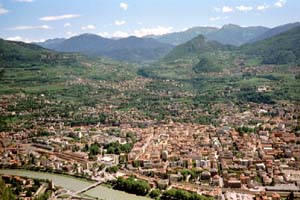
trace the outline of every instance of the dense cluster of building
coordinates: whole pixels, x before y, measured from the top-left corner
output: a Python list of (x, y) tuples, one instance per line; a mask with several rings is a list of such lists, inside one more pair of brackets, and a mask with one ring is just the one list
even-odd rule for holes
[[(299, 107), (291, 104), (283, 104), (279, 106), (249, 104), (242, 107), (231, 104), (219, 104), (211, 107), (216, 110), (221, 110), (220, 116), (214, 121), (215, 125), (200, 125), (189, 123), (170, 122), (166, 123), (150, 123), (143, 127), (132, 126), (128, 124), (122, 124), (118, 127), (102, 126), (69, 127), (59, 124), (47, 128), (48, 132), (53, 134), (46, 136), (32, 137), (28, 134), (5, 132), (1, 132), (0, 166), (5, 167), (18, 167), (34, 169), (42, 169), (91, 178), (98, 180), (104, 177), (114, 178), (121, 175), (134, 176), (147, 181), (154, 187), (159, 187), (163, 185), (167, 188), (171, 187), (200, 193), (204, 195), (228, 199), (251, 199), (255, 197), (261, 199), (271, 198), (275, 200), (293, 194), (299, 197), (300, 187), (300, 154)], [(137, 139), (129, 153), (120, 152), (116, 154), (107, 153), (106, 145), (113, 143), (123, 144), (134, 143), (126, 137), (127, 133), (133, 133)], [(85, 148), (95, 143), (99, 145), (99, 150), (96, 157), (91, 158)], [(107, 176), (105, 168), (119, 165), (119, 173)]]

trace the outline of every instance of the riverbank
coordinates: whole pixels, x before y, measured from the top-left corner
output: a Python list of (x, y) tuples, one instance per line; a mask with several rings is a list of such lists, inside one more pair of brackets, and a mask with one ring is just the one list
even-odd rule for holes
[[(84, 180), (81, 178), (76, 178), (68, 175), (64, 175), (54, 174), (43, 172), (36, 172), (27, 170), (19, 169), (0, 169), (0, 174), (7, 174), (26, 177), (32, 178), (43, 179), (47, 179), (52, 180), (53, 184), (55, 185), (74, 192), (80, 190), (89, 186), (95, 182), (92, 181)], [(107, 200), (149, 200), (149, 198), (138, 196), (121, 191), (120, 191), (105, 187), (105, 186), (100, 185), (82, 194), (90, 197), (102, 199)]]

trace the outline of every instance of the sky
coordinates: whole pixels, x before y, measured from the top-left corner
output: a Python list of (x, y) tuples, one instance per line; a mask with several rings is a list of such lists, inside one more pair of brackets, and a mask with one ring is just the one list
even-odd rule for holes
[(260, 25), (269, 27), (273, 27), (288, 23), (300, 21), (300, 0), (0, 0), (0, 38), (28, 42), (38, 42), (53, 38), (66, 38), (85, 33), (90, 33), (97, 34), (104, 37), (126, 37), (132, 35), (140, 37), (151, 34), (160, 35), (172, 32), (182, 31), (195, 26), (214, 26), (219, 27), (230, 23), (242, 26), (255, 26)]

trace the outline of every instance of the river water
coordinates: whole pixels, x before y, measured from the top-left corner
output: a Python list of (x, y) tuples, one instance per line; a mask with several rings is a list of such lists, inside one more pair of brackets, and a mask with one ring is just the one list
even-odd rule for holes
[[(0, 174), (7, 174), (27, 177), (32, 178), (44, 179), (48, 179), (53, 181), (54, 185), (59, 186), (72, 191), (77, 191), (86, 187), (92, 184), (93, 184), (93, 182), (73, 177), (69, 176), (40, 172), (35, 172), (26, 170), (12, 169), (5, 169), (1, 170), (0, 169)], [(84, 193), (85, 194), (89, 196), (105, 200), (149, 200), (149, 198), (143, 197), (138, 196), (120, 191), (111, 189), (100, 185)]]

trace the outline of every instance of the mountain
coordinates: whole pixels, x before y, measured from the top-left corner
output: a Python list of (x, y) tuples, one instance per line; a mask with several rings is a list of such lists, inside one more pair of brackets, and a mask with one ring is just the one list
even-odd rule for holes
[(271, 29), (260, 35), (250, 41), (250, 42), (254, 42), (266, 39), (274, 36), (287, 31), (299, 26), (300, 26), (300, 22), (295, 22), (297, 23), (291, 23), (279, 26), (276, 27)]
[(73, 59), (72, 55), (62, 54), (46, 49), (34, 44), (30, 44), (21, 42), (11, 41), (0, 39), (0, 59), (1, 67), (21, 67), (34, 66), (40, 64), (47, 64), (56, 63), (67, 62)]
[(281, 64), (296, 63), (300, 64), (300, 26), (287, 31), (280, 34), (264, 40), (258, 41), (254, 43), (244, 45), (240, 47), (240, 50), (246, 54), (256, 56), (262, 58), (262, 63), (267, 64)]
[(229, 25), (225, 25), (220, 29), (216, 31), (206, 34), (205, 35), (206, 39), (213, 40), (219, 42), (223, 44), (227, 44), (232, 45), (239, 46), (248, 42), (269, 30), (269, 28), (264, 27), (260, 26), (252, 27), (242, 27), (237, 25), (231, 24), (227, 24)]
[(222, 28), (212, 27), (197, 27), (191, 28), (185, 31), (166, 34), (161, 36), (145, 36), (150, 37), (156, 39), (161, 42), (170, 44), (175, 45), (179, 45), (184, 43), (192, 39), (200, 34), (204, 36), (209, 40), (216, 41), (223, 44), (227, 44), (232, 45), (239, 46), (246, 43), (250, 41), (269, 30), (269, 28), (260, 26), (252, 27), (243, 27), (236, 25), (232, 24), (228, 24), (223, 26)]
[(140, 38), (133, 36), (130, 37), (116, 40), (103, 51), (102, 55), (109, 57), (116, 60), (123, 60), (135, 62), (136, 61), (147, 61), (156, 60), (162, 57), (168, 53), (173, 47), (173, 46), (168, 44), (162, 43), (154, 39), (150, 38)]
[(150, 38), (140, 38), (132, 36), (127, 38), (117, 39), (110, 39), (101, 37), (97, 35), (91, 34), (83, 34), (78, 36), (72, 37), (54, 45), (40, 44), (41, 45), (54, 50), (62, 52), (79, 52), (86, 55), (93, 56), (103, 56), (117, 60), (136, 62), (155, 60), (167, 54), (174, 46), (168, 44), (162, 43), (154, 39)]
[(199, 56), (206, 53), (214, 51), (223, 50), (229, 50), (233, 48), (233, 47), (228, 45), (224, 45), (218, 42), (214, 41), (209, 41), (202, 35), (200, 35), (185, 43), (175, 47), (171, 52), (164, 57), (164, 60), (173, 60), (186, 57), (195, 56)]
[(45, 48), (49, 48), (50, 49), (54, 48), (61, 43), (67, 39), (64, 38), (57, 38), (53, 39), (50, 39), (43, 42), (34, 43)]
[(159, 42), (175, 45), (179, 45), (184, 43), (192, 39), (201, 34), (201, 35), (205, 35), (218, 30), (218, 28), (214, 27), (194, 27), (185, 31), (177, 32), (166, 34), (159, 36), (152, 36), (154, 35), (147, 36), (145, 37), (157, 39)]
[(111, 40), (109, 39), (104, 38), (97, 35), (91, 34), (83, 34), (81, 35), (75, 36), (65, 40), (54, 47), (53, 49), (57, 51), (64, 52), (78, 52), (91, 56), (98, 56), (100, 51), (106, 48), (111, 44)]

